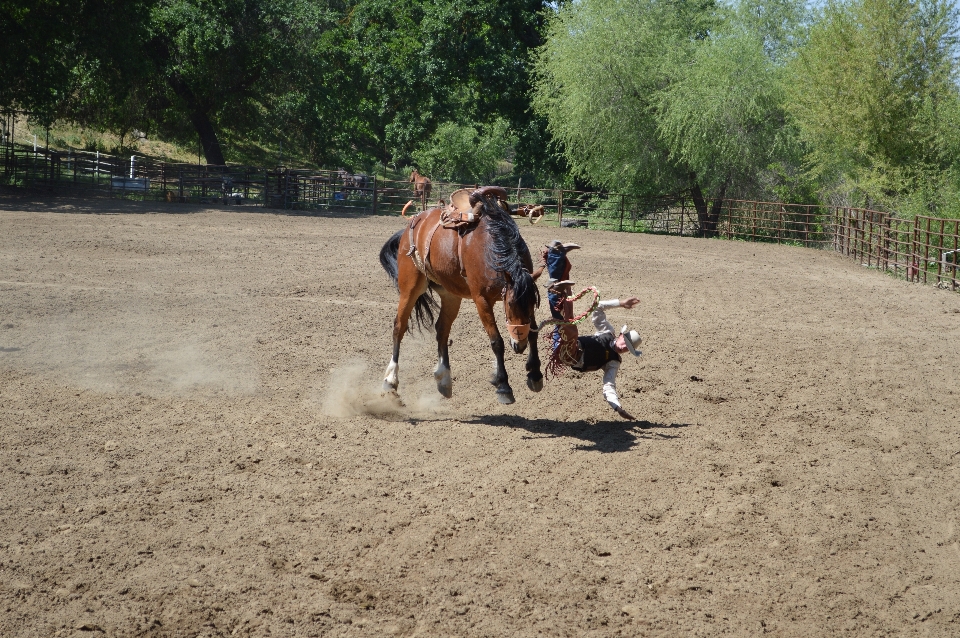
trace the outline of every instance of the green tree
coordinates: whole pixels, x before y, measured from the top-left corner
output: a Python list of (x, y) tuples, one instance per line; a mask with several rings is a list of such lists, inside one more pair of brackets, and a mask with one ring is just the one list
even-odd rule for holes
[(486, 129), (502, 118), (514, 129), (534, 138), (538, 128), (529, 111), (529, 52), (541, 43), (544, 0), (481, 0), (467, 4), (453, 0), (424, 3), (407, 0), (109, 0), (0, 0), (0, 7), (13, 18), (0, 23), (1, 70), (0, 105), (45, 109), (50, 118), (63, 117), (122, 134), (135, 128), (180, 142), (200, 142), (209, 164), (225, 162), (224, 143), (235, 139), (258, 140), (305, 150), (321, 164), (369, 168), (375, 163), (404, 162), (445, 122), (467, 122)]
[(788, 110), (798, 125), (808, 149), (806, 160), (810, 171), (826, 191), (840, 197), (874, 205), (895, 206), (944, 171), (957, 161), (947, 132), (957, 104), (957, 86), (955, 82), (956, 13), (951, 1), (943, 0), (856, 0), (844, 3), (829, 1), (810, 29), (809, 41), (790, 66), (791, 77), (788, 86)]
[(174, 111), (174, 117), (166, 116), (166, 122), (176, 121), (176, 115), (186, 116), (198, 136), (208, 164), (225, 164), (218, 132), (225, 125), (248, 135), (264, 125), (269, 113), (294, 89), (292, 81), (310, 61), (308, 47), (325, 21), (322, 5), (302, 0), (224, 0), (214, 3), (198, 0), (161, 0), (153, 9), (151, 17), (152, 37), (144, 47), (154, 73), (162, 79), (168, 91), (158, 100)]
[(367, 136), (357, 141), (380, 162), (405, 162), (444, 122), (492, 123), (502, 116), (517, 130), (524, 128), (530, 119), (528, 93), (530, 85), (528, 59), (531, 51), (541, 43), (545, 6), (544, 0), (480, 0), (470, 3), (448, 0), (427, 3), (410, 0), (359, 0), (349, 13), (346, 22), (353, 35), (355, 59), (363, 74), (361, 111)]
[[(784, 107), (783, 62), (790, 57), (790, 41), (803, 16), (794, 2), (744, 2), (718, 22), (709, 37), (698, 41), (687, 59), (676, 60), (670, 72), (670, 81), (657, 95), (657, 127), (659, 136), (670, 150), (671, 162), (686, 167), (697, 177), (691, 180), (691, 192), (699, 214), (701, 226), (706, 234), (715, 234), (722, 201), (734, 187), (743, 196), (761, 196), (773, 177), (770, 167), (795, 165), (800, 159), (799, 139), (794, 128), (789, 125)], [(713, 206), (707, 207), (702, 191), (713, 192)]]
[(462, 183), (482, 183), (495, 177), (499, 162), (512, 150), (514, 139), (509, 130), (509, 123), (502, 118), (479, 130), (474, 124), (460, 125), (452, 122), (441, 124), (430, 138), (413, 153), (413, 159), (424, 173), (437, 179)]
[[(48, 123), (69, 112), (76, 104), (78, 75), (87, 75), (95, 68), (100, 85), (111, 84), (115, 90), (117, 79), (136, 72), (139, 43), (146, 39), (149, 27), (149, 10), (154, 0), (0, 0), (0, 107), (26, 109)], [(86, 70), (86, 74), (78, 73), (78, 65)]]
[(692, 47), (692, 35), (699, 30), (697, 26), (685, 24), (674, 5), (664, 2), (643, 2), (639, 0), (585, 0), (563, 5), (548, 25), (547, 38), (535, 61), (536, 75), (533, 105), (547, 120), (549, 133), (563, 145), (564, 155), (573, 172), (599, 186), (647, 194), (680, 188), (687, 180), (687, 174), (668, 163), (669, 150), (659, 139), (655, 117), (654, 95), (666, 84), (665, 66), (668, 52)]
[[(643, 194), (658, 194), (690, 188), (704, 233), (712, 234), (723, 199), (732, 186), (742, 191), (758, 182), (757, 175), (790, 149), (790, 136), (785, 134), (779, 71), (791, 45), (789, 36), (802, 15), (795, 2), (743, 3), (735, 10), (709, 2), (641, 0), (585, 0), (564, 5), (549, 26), (548, 38), (537, 59), (538, 77), (533, 104), (548, 119), (550, 131), (563, 144), (565, 155), (573, 170), (598, 185)], [(714, 205), (709, 209), (707, 192)]]

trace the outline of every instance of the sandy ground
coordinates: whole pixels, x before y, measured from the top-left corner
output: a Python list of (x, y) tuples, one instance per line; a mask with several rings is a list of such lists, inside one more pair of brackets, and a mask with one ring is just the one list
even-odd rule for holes
[(379, 247), (403, 221), (390, 217), (294, 216), (243, 208), (220, 210), (89, 201), (23, 199), (5, 195), (0, 203), (0, 636), (469, 636), (960, 635), (960, 294), (894, 280), (825, 251), (745, 243), (522, 226), (532, 248), (556, 237), (584, 245), (574, 256), (574, 279), (598, 286), (604, 297), (638, 295), (639, 309), (610, 311), (614, 324), (628, 322), (646, 337), (644, 358), (625, 362), (618, 383), (635, 424), (618, 419), (601, 399), (599, 375), (566, 374), (535, 395), (524, 385), (523, 356), (507, 356), (517, 404), (502, 407), (488, 382), (492, 357), (472, 304), (465, 303), (453, 333), (454, 397), (444, 401), (433, 386), (435, 343), (427, 334), (403, 342), (400, 371), (402, 408), (380, 397), (379, 386), (389, 355), (396, 293), (377, 262)]

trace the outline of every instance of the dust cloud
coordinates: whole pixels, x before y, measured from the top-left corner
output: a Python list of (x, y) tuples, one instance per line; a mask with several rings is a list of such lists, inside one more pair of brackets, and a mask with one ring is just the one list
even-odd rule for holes
[(54, 374), (81, 388), (102, 393), (139, 393), (154, 396), (181, 395), (191, 393), (220, 393), (238, 395), (255, 393), (259, 384), (258, 374), (244, 348), (224, 343), (223, 334), (231, 331), (208, 328), (169, 320), (163, 313), (130, 309), (116, 312), (109, 321), (95, 321), (76, 313), (18, 322), (5, 331), (5, 343), (14, 344), (3, 354), (6, 362), (25, 369)]
[(441, 416), (445, 412), (444, 399), (436, 390), (431, 379), (412, 384), (411, 396), (401, 388), (401, 396), (383, 392), (380, 380), (373, 379), (367, 374), (368, 366), (365, 362), (354, 362), (331, 370), (328, 384), (322, 399), (323, 413), (330, 417), (343, 418), (365, 415), (385, 417), (410, 417)]

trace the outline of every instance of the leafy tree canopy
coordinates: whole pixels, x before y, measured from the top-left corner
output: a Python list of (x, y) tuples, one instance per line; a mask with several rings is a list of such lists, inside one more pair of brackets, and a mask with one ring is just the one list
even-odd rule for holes
[(603, 186), (645, 194), (658, 194), (690, 187), (705, 231), (711, 231), (705, 192), (712, 193), (715, 212), (730, 188), (756, 188), (768, 166), (796, 150), (782, 107), (781, 63), (789, 57), (792, 36), (803, 14), (799, 4), (790, 0), (761, 3), (749, 1), (734, 6), (695, 1), (639, 0), (584, 0), (563, 6), (549, 26), (548, 38), (537, 59), (536, 108), (548, 119), (550, 132), (564, 145), (566, 157), (574, 171)]
[(958, 95), (955, 72), (957, 15), (952, 3), (945, 0), (855, 0), (851, 2), (828, 2), (810, 28), (809, 41), (789, 66), (791, 76), (787, 86), (787, 108), (799, 127), (808, 150), (806, 160), (812, 176), (826, 187), (844, 198), (866, 196), (889, 204), (957, 162), (955, 136), (950, 133), (957, 108)]
[(509, 123), (502, 118), (485, 127), (477, 127), (473, 125), (460, 125), (450, 122), (441, 124), (427, 142), (413, 153), (413, 159), (424, 173), (432, 175), (438, 179), (462, 183), (483, 183), (491, 181), (495, 175), (499, 164), (512, 149), (514, 139), (509, 130)]

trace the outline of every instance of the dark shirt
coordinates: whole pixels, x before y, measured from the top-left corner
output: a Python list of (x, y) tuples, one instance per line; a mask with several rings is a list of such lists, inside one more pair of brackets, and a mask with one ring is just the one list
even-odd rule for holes
[(609, 332), (604, 332), (598, 334), (578, 337), (578, 341), (583, 352), (583, 361), (582, 366), (572, 366), (573, 369), (579, 372), (587, 372), (599, 370), (608, 362), (612, 360), (622, 362), (621, 355), (614, 349), (615, 336)]

